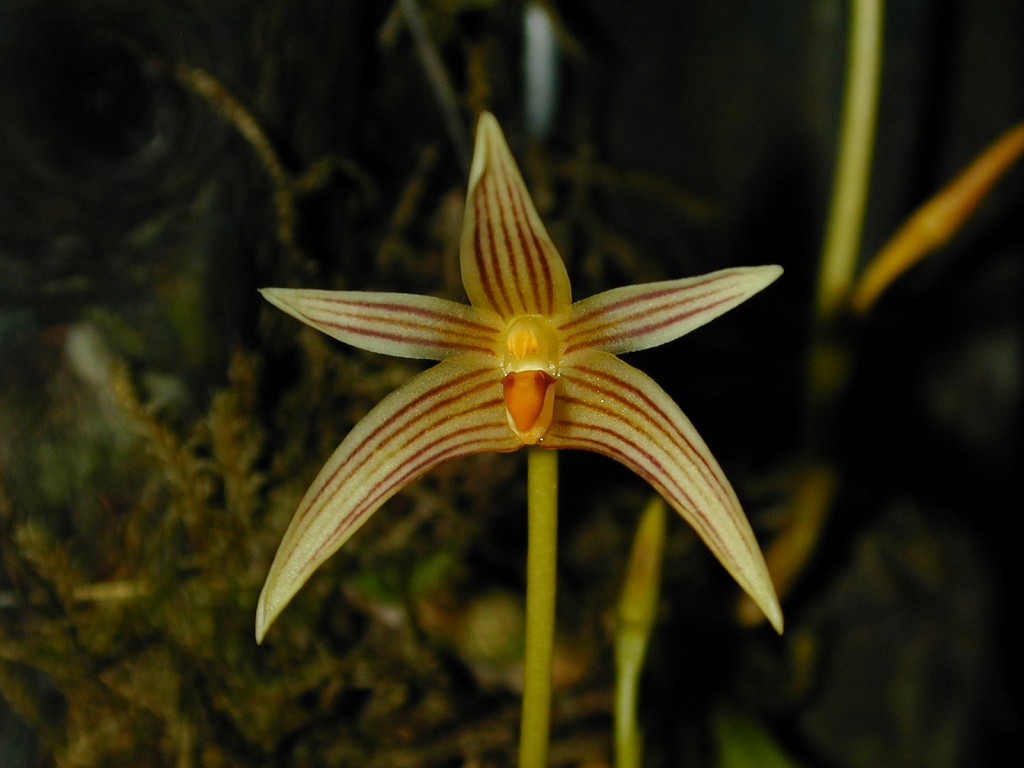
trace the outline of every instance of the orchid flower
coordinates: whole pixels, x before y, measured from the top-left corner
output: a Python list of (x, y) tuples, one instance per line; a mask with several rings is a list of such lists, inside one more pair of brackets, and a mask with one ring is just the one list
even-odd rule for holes
[(270, 624), (318, 567), (337, 550), (393, 495), (442, 462), (482, 452), (512, 452), (527, 444), (549, 449), (582, 449), (609, 456), (645, 478), (688, 523), (780, 632), (782, 613), (758, 544), (732, 488), (707, 446), (675, 402), (650, 378), (616, 356), (670, 342), (733, 308), (773, 282), (783, 271), (777, 265), (727, 269), (698, 277), (622, 287), (573, 303), (566, 268), (538, 215), (496, 119), (486, 112), (479, 119), (460, 246), (461, 272), (470, 305), (424, 295), (272, 288), (261, 294), (281, 310), (342, 342), (377, 353), (441, 361), (384, 398), (348, 434), (312, 483), (284, 535), (258, 602), (255, 637), (261, 642)]

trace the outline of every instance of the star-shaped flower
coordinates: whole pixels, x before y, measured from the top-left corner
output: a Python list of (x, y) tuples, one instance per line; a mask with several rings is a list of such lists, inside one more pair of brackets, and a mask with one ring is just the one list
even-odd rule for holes
[(302, 585), (391, 496), (443, 461), (483, 452), (512, 452), (525, 445), (593, 451), (617, 460), (648, 481), (695, 530), (723, 565), (781, 632), (782, 612), (757, 543), (734, 492), (709, 449), (674, 401), (650, 378), (615, 355), (660, 345), (686, 334), (746, 300), (776, 279), (783, 271), (777, 266), (726, 269), (699, 277), (617, 288), (572, 304), (567, 271), (537, 213), (498, 124), (491, 114), (483, 114), (479, 120), (461, 240), (461, 271), (470, 305), (422, 295), (271, 288), (261, 291), (266, 299), (287, 313), (345, 343), (374, 352), (441, 361), (380, 401), (349, 433), (314, 480), (287, 529), (259, 599), (256, 622), (257, 641)]

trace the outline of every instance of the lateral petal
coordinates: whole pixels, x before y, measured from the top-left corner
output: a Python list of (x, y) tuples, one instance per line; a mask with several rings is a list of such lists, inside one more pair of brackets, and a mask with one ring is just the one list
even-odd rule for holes
[(447, 360), (422, 373), (384, 399), (353, 428), (314, 480), (288, 527), (272, 565), (257, 606), (256, 639), (260, 643), (270, 624), (317, 568), (346, 542), (365, 521), (392, 495), (443, 461), (476, 453), (513, 451), (522, 445), (507, 425), (499, 370), (483, 355), (465, 355)]
[(563, 337), (566, 355), (581, 349), (592, 348), (616, 354), (649, 348), (671, 341), (697, 328), (738, 305), (764, 288), (781, 275), (782, 267), (771, 265), (726, 269), (696, 277), (616, 288), (580, 301), (572, 306), (568, 318), (557, 327)]
[(782, 613), (767, 568), (755, 537), (728, 480), (698, 433), (673, 400), (649, 377), (610, 354), (594, 351), (580, 353), (569, 361), (563, 360), (553, 423), (545, 437), (544, 446), (556, 449), (580, 449), (596, 452), (615, 459), (648, 481), (697, 532), (704, 542), (780, 633), (783, 625)]
[(496, 355), (503, 324), (497, 315), (474, 307), (430, 296), (396, 293), (350, 292), (304, 289), (266, 288), (259, 291), (267, 300), (288, 314), (336, 339), (365, 350), (401, 357), (438, 360), (466, 352)]
[(495, 311), (506, 320), (518, 315), (533, 314), (552, 316), (568, 309), (571, 302), (569, 279), (563, 262), (538, 215), (513, 157), (496, 119), (490, 113), (483, 113), (479, 119), (463, 224), (460, 256), (463, 281), (472, 306)]

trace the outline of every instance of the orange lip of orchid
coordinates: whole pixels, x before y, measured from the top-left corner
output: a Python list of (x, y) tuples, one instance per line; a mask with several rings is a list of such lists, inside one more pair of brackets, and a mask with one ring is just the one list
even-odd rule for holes
[(502, 381), (505, 405), (510, 428), (517, 434), (524, 444), (535, 444), (542, 440), (552, 421), (556, 380), (541, 369), (508, 373)]
[(496, 119), (486, 112), (479, 119), (460, 246), (461, 272), (470, 305), (422, 295), (273, 288), (262, 289), (263, 297), (286, 313), (352, 346), (391, 355), (440, 361), (385, 398), (353, 428), (321, 470), (301, 502), (281, 542), (258, 602), (256, 621), (257, 641), (315, 570), (338, 549), (394, 494), (443, 461), (477, 453), (514, 451), (524, 446), (595, 451), (622, 463), (648, 481), (687, 522), (781, 633), (781, 610), (758, 544), (729, 482), (702, 439), (673, 400), (651, 379), (616, 356), (670, 342), (737, 306), (773, 282), (783, 271), (777, 266), (731, 268), (698, 277), (622, 287), (573, 303), (566, 269), (536, 211)]

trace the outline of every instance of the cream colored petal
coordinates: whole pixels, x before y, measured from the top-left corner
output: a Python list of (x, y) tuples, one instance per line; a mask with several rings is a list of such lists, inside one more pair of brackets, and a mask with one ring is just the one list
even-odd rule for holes
[(580, 301), (572, 306), (569, 317), (556, 328), (562, 337), (566, 355), (581, 349), (593, 348), (616, 354), (653, 347), (673, 340), (697, 328), (733, 308), (766, 287), (782, 274), (781, 266), (763, 266), (726, 269), (697, 277), (617, 288)]
[(497, 315), (470, 306), (433, 297), (413, 294), (358, 292), (276, 288), (261, 289), (262, 295), (275, 306), (303, 322), (339, 340), (361, 349), (401, 357), (438, 360), (464, 353), (499, 354), (503, 323)]
[(318, 567), (347, 541), (372, 513), (397, 492), (443, 461), (476, 453), (513, 451), (521, 445), (507, 425), (500, 373), (483, 355), (464, 355), (441, 362), (387, 397), (358, 423), (327, 462), (307, 492), (287, 530), (272, 565), (258, 603), (256, 622), (256, 641), (261, 641), (271, 623)]
[(762, 610), (779, 633), (783, 624), (781, 609), (757, 541), (732, 488), (709, 449), (674, 401), (649, 377), (610, 354), (590, 350), (563, 362), (556, 398), (554, 419), (543, 443), (549, 448), (589, 450), (614, 458), (647, 480), (694, 529), (731, 575)]
[(476, 307), (493, 310), (507, 320), (517, 315), (532, 314), (552, 316), (567, 310), (571, 302), (570, 287), (566, 269), (535, 209), (524, 182), (494, 115), (483, 113), (479, 120), (463, 225), (460, 256), (463, 281), (471, 303)]

